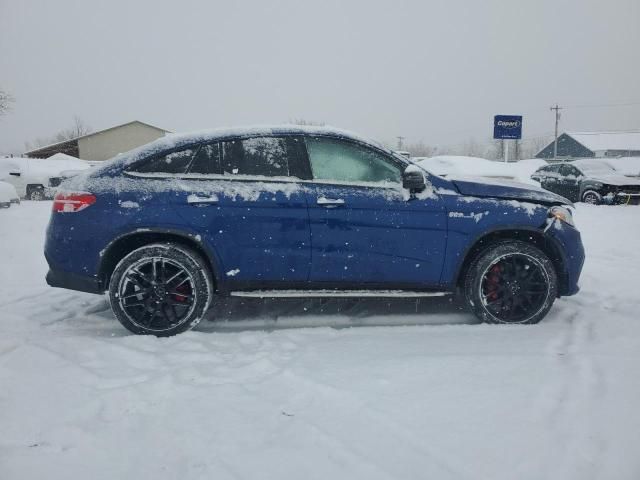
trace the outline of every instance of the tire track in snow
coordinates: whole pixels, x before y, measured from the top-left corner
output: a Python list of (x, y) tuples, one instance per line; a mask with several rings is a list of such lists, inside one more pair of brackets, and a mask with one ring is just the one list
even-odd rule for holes
[[(408, 427), (388, 418), (388, 413), (374, 408), (367, 404), (350, 392), (322, 382), (312, 381), (307, 378), (287, 369), (284, 374), (289, 378), (305, 385), (305, 391), (314, 390), (321, 396), (330, 396), (333, 400), (332, 405), (348, 406), (358, 414), (359, 430), (360, 434), (368, 438), (380, 437), (381, 426), (384, 430), (384, 441), (406, 458), (410, 452), (416, 455), (409, 458), (410, 462), (415, 464), (415, 458), (427, 458), (431, 459), (428, 470), (439, 472), (435, 478), (447, 478), (472, 479), (476, 478), (475, 473), (463, 468), (456, 457), (436, 448), (432, 445), (427, 446), (425, 440), (418, 437), (409, 431)], [(366, 462), (374, 463), (381, 468), (380, 460), (374, 457), (374, 452), (362, 452), (357, 442), (349, 444), (352, 451)], [(348, 443), (323, 429), (335, 442)], [(321, 428), (317, 423), (306, 420), (307, 423), (317, 428)], [(388, 472), (394, 478), (399, 478), (398, 472)], [(428, 467), (422, 465), (422, 475)], [(404, 462), (398, 458), (398, 464)], [(389, 471), (386, 464), (385, 471)]]
[(598, 478), (599, 458), (602, 452), (606, 447), (597, 427), (597, 407), (604, 392), (603, 375), (594, 358), (593, 347), (595, 340), (595, 326), (590, 315), (583, 315), (584, 310), (573, 304), (571, 313), (564, 319), (562, 335), (548, 343), (548, 355), (551, 359), (551, 367), (557, 376), (555, 383), (543, 391), (537, 403), (542, 404), (542, 411), (548, 430), (553, 433), (556, 440), (551, 447), (550, 455), (554, 461), (548, 462), (546, 478), (580, 478), (585, 480)]

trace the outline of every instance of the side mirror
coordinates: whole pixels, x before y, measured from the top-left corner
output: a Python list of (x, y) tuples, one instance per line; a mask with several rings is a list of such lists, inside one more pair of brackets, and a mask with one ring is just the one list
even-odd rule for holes
[(423, 172), (414, 166), (409, 166), (403, 173), (402, 177), (403, 183), (403, 188), (408, 189), (412, 193), (416, 193), (425, 190), (426, 186)]

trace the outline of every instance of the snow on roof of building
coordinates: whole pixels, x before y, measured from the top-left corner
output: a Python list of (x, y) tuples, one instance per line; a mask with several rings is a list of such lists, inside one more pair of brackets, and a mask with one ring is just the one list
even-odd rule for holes
[(630, 131), (626, 132), (564, 132), (568, 135), (587, 148), (592, 151), (619, 150), (640, 150), (640, 131)]
[(121, 124), (97, 131), (94, 131), (84, 135), (70, 139), (38, 147), (24, 153), (27, 155), (41, 151), (53, 147), (76, 141), (80, 139), (96, 135), (112, 130), (133, 124), (137, 123), (151, 127), (161, 131), (165, 132), (165, 134), (171, 133), (170, 131), (156, 126), (148, 123), (137, 120), (132, 121)]

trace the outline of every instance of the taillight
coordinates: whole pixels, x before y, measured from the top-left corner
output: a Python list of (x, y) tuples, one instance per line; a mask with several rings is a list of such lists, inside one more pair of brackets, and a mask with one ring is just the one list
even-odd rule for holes
[(71, 213), (80, 211), (90, 206), (96, 202), (96, 197), (92, 194), (84, 192), (80, 192), (78, 193), (59, 193), (55, 195), (53, 206), (53, 211), (56, 212)]

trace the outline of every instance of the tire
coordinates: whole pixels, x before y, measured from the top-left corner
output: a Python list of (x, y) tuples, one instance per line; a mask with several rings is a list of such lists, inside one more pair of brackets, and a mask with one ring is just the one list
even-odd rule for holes
[(586, 190), (582, 195), (582, 199), (581, 197), (582, 202), (591, 204), (596, 205), (598, 205), (602, 203), (602, 196), (597, 192), (593, 190)]
[(473, 313), (483, 322), (506, 324), (535, 324), (546, 316), (557, 296), (557, 276), (553, 263), (541, 250), (527, 243), (513, 240), (493, 244), (480, 254), (472, 263), (465, 276), (464, 287), (465, 301)]
[(35, 186), (29, 188), (28, 196), (29, 200), (36, 201), (40, 201), (44, 199), (44, 188), (40, 186)]
[(209, 307), (213, 296), (213, 281), (207, 264), (201, 256), (189, 248), (174, 243), (157, 243), (138, 248), (124, 257), (115, 268), (109, 282), (109, 300), (113, 313), (123, 326), (133, 333), (144, 335), (154, 335), (160, 337), (172, 336), (194, 328), (201, 321)]

